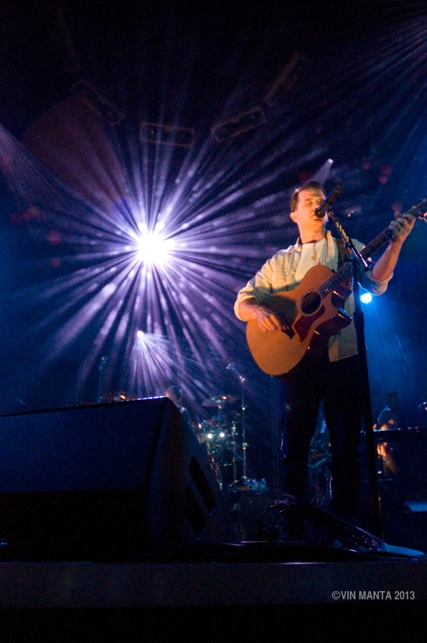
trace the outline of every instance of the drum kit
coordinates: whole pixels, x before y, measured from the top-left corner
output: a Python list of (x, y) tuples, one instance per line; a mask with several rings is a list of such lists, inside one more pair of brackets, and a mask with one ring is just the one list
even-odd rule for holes
[[(202, 420), (197, 419), (189, 423), (199, 442), (205, 450), (218, 480), (221, 489), (234, 482), (238, 475), (246, 480), (246, 443), (244, 387), (245, 378), (238, 372), (235, 364), (229, 363), (225, 369), (235, 373), (241, 384), (241, 396), (231, 395), (220, 395), (209, 397), (201, 402), (202, 406), (215, 411), (212, 417)], [(108, 356), (103, 356), (98, 365), (99, 374), (97, 403), (114, 403), (140, 399), (123, 391), (103, 394), (103, 381), (104, 371), (108, 360)], [(240, 413), (230, 409), (235, 402), (240, 402)], [(240, 426), (240, 435), (238, 435), (237, 426), (238, 422)], [(237, 468), (241, 462), (241, 473)]]
[(237, 424), (238, 413), (230, 412), (228, 407), (239, 401), (239, 397), (231, 395), (220, 395), (206, 398), (201, 405), (209, 409), (216, 409), (213, 417), (203, 420), (198, 420), (192, 423), (192, 427), (199, 442), (206, 451), (219, 484), (222, 489), (236, 479), (238, 474), (238, 463), (243, 459), (238, 441)]

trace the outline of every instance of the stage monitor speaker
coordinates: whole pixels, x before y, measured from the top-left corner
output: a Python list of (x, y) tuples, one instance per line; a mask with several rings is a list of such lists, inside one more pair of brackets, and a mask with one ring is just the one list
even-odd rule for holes
[(0, 417), (0, 539), (9, 543), (35, 542), (74, 543), (100, 545), (124, 549), (139, 549), (147, 543), (231, 542), (233, 537), (232, 523), (226, 503), (204, 450), (174, 404), (167, 398), (161, 397), (109, 404), (103, 404), (4, 416)]

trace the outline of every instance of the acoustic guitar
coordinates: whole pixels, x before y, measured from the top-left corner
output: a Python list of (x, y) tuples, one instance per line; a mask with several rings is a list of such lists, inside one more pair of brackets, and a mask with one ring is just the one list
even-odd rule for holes
[[(256, 320), (247, 321), (246, 336), (250, 352), (260, 369), (266, 373), (284, 380), (294, 374), (299, 374), (312, 367), (320, 358), (330, 337), (351, 323), (352, 319), (344, 310), (345, 302), (351, 292), (352, 273), (353, 267), (352, 262), (347, 261), (335, 272), (323, 265), (312, 267), (297, 286), (291, 290), (275, 293), (262, 302), (276, 313), (283, 323), (282, 329), (264, 332), (260, 329)], [(360, 253), (366, 261), (387, 242), (393, 234), (388, 227), (362, 249)], [(427, 221), (427, 197), (401, 215), (408, 218), (415, 217)]]

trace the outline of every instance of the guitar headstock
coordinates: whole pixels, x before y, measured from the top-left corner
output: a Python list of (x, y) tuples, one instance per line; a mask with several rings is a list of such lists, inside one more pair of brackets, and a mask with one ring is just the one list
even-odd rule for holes
[(410, 215), (416, 218), (423, 220), (427, 223), (427, 198), (423, 198), (420, 202), (413, 206), (408, 210), (402, 216), (406, 215)]

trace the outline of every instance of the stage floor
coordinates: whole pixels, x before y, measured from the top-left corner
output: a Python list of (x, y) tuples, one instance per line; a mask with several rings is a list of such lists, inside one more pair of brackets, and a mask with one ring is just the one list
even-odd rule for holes
[(56, 552), (55, 561), (43, 560), (38, 561), (12, 560), (0, 563), (0, 608), (54, 608), (199, 607), (302, 604), (350, 603), (380, 601), (396, 604), (427, 600), (427, 556), (407, 556), (378, 553), (361, 553), (333, 548), (258, 542), (239, 545), (189, 545), (183, 548), (153, 545), (145, 552), (137, 554), (122, 552), (108, 553), (98, 554), (92, 563), (87, 551), (80, 560), (65, 560), (71, 557), (63, 552), (64, 561), (60, 562), (61, 551)]
[(181, 640), (199, 642), (213, 641), (226, 642), (285, 640), (298, 636), (338, 641), (352, 633), (366, 641), (396, 640), (423, 641), (427, 600), (427, 558), (369, 554), (256, 542), (242, 547), (215, 546), (215, 551), (189, 547), (181, 558), (188, 562), (177, 561), (176, 550), (161, 556), (165, 562), (157, 562), (159, 551), (152, 549), (153, 562), (121, 561), (10, 561), (0, 563), (0, 641), (31, 641), (80, 643), (105, 641), (167, 643)]

